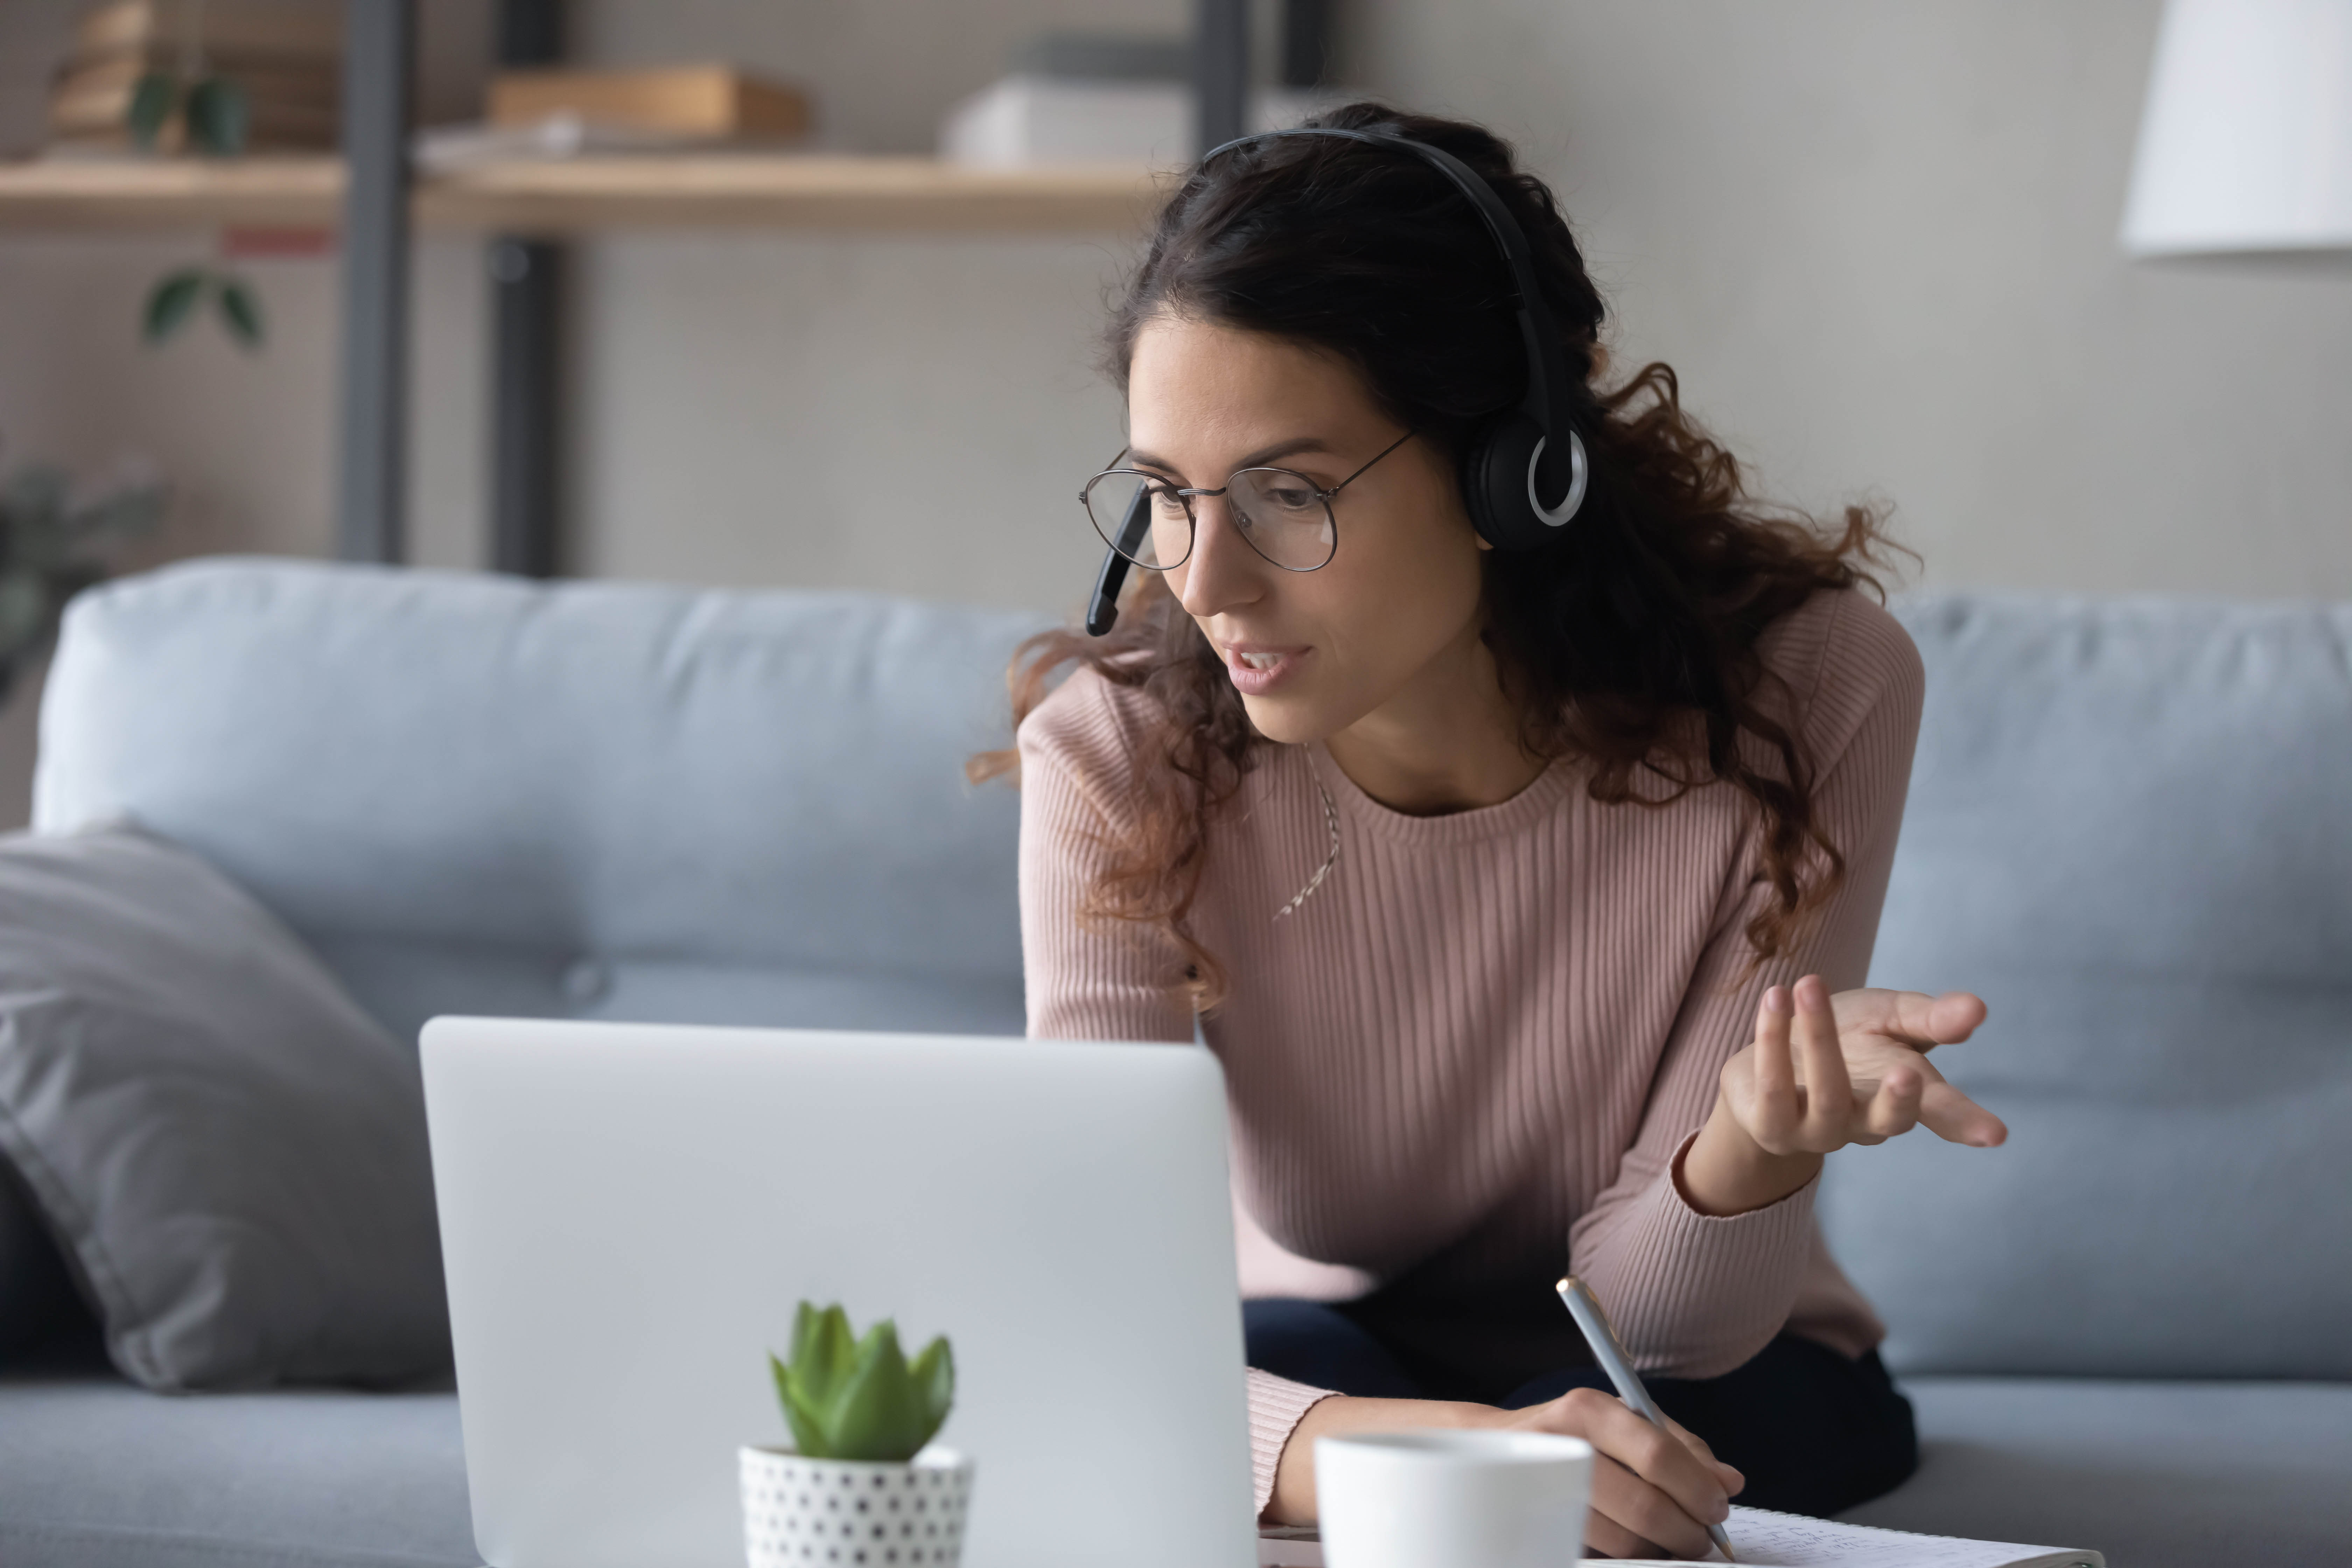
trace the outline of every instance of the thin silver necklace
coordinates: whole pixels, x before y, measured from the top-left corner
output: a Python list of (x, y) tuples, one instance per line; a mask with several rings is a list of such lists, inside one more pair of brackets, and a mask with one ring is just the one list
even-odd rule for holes
[(1328, 854), (1311, 879), (1272, 918), (1277, 921), (1291, 914), (1324, 884), (1327, 877), (1336, 865), (1340, 854), (1340, 835), (1336, 805), (1318, 775), (1315, 781), (1321, 799), (1328, 837)]

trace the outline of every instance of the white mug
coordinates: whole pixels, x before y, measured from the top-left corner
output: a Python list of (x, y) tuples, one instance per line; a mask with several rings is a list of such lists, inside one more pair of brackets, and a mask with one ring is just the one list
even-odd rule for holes
[(1319, 1528), (1328, 1568), (1563, 1568), (1580, 1560), (1593, 1462), (1592, 1448), (1580, 1438), (1540, 1433), (1475, 1430), (1423, 1430), (1316, 1439), (1315, 1460)]

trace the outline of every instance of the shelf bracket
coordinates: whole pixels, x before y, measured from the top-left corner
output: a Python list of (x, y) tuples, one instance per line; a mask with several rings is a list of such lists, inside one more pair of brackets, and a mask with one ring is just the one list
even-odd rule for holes
[(404, 557), (409, 295), (410, 98), (415, 31), (413, 0), (347, 0), (342, 90), (342, 140), (347, 175), (341, 240), (343, 291), (338, 552), (345, 560), (395, 563)]
[(1197, 155), (1244, 134), (1248, 119), (1249, 53), (1249, 0), (1195, 0), (1192, 74)]
[[(490, 564), (495, 571), (536, 578), (554, 576), (559, 565), (562, 303), (566, 247), (515, 234), (490, 238), (486, 250), (491, 296)], [(500, 67), (542, 66), (557, 62), (564, 50), (562, 0), (499, 0), (497, 61)]]

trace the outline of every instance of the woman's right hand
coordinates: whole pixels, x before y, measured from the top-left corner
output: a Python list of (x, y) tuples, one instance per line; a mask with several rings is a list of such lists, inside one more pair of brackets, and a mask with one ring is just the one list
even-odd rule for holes
[(1677, 1424), (1662, 1432), (1606, 1392), (1578, 1388), (1555, 1400), (1517, 1411), (1458, 1402), (1330, 1397), (1312, 1406), (1293, 1431), (1281, 1458), (1266, 1517), (1275, 1523), (1314, 1523), (1313, 1444), (1317, 1436), (1437, 1427), (1538, 1431), (1581, 1436), (1596, 1450), (1586, 1542), (1591, 1550), (1611, 1557), (1705, 1557), (1711, 1546), (1705, 1526), (1727, 1518), (1730, 1499), (1745, 1483), (1738, 1470), (1716, 1459), (1705, 1443)]
[(1707, 1444), (1675, 1422), (1661, 1430), (1608, 1393), (1580, 1387), (1550, 1402), (1517, 1410), (1493, 1410), (1479, 1425), (1507, 1429), (1558, 1433), (1583, 1437), (1596, 1451), (1586, 1539), (1589, 1548), (1609, 1557), (1704, 1557), (1712, 1547), (1706, 1527), (1727, 1520), (1730, 1498), (1745, 1486), (1739, 1470), (1715, 1458)]

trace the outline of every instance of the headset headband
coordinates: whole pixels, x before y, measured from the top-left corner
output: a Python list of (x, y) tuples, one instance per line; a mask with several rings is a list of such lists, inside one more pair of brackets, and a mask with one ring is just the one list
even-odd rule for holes
[[(1231, 150), (1282, 137), (1314, 136), (1358, 142), (1412, 153), (1439, 173), (1474, 205), (1511, 273), (1527, 371), (1525, 390), (1515, 410), (1485, 419), (1463, 456), (1463, 492), (1473, 523), (1482, 538), (1499, 550), (1538, 547), (1578, 514), (1586, 495), (1589, 458), (1564, 403), (1571, 382), (1553, 318), (1541, 293), (1527, 237), (1492, 186), (1465, 162), (1440, 148), (1394, 133), (1328, 127), (1302, 127), (1244, 136), (1212, 149), (1200, 159), (1195, 174)], [(1091, 636), (1106, 636), (1117, 622), (1117, 600), (1129, 563), (1117, 544), (1109, 545), (1100, 569), (1084, 624)], [(1566, 466), (1568, 481), (1557, 502), (1548, 504), (1538, 493), (1538, 475), (1550, 464)]]
[(1419, 156), (1456, 187), (1475, 206), (1510, 270), (1517, 300), (1516, 311), (1527, 359), (1528, 381), (1521, 405), (1551, 439), (1555, 450), (1565, 450), (1571, 425), (1554, 403), (1554, 388), (1568, 385), (1556, 327), (1537, 282), (1532, 258), (1524, 232), (1486, 179), (1460, 159), (1440, 148), (1391, 132), (1327, 127), (1301, 127), (1250, 134), (1221, 144), (1202, 155), (1195, 170), (1234, 149), (1280, 138), (1311, 136), (1348, 140), (1404, 151)]

